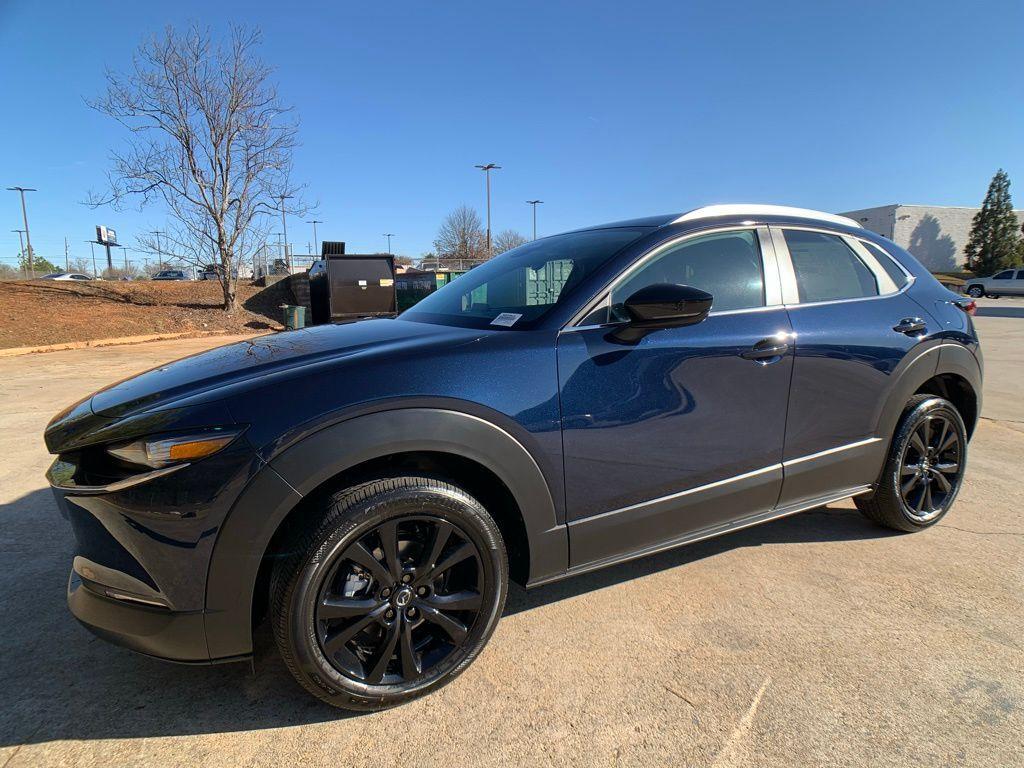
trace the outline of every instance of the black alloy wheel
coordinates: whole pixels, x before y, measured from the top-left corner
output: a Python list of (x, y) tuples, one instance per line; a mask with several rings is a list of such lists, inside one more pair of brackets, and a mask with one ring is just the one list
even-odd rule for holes
[(926, 523), (947, 507), (946, 502), (954, 495), (962, 475), (961, 468), (962, 448), (957, 430), (951, 419), (941, 414), (935, 414), (922, 419), (911, 434), (904, 449), (901, 464), (901, 496), (911, 514)]
[(499, 528), (483, 506), (463, 489), (437, 478), (404, 476), (380, 479), (347, 488), (326, 498), (320, 507), (311, 508), (306, 526), (297, 525), (284, 549), (289, 553), (276, 564), (271, 578), (271, 613), (276, 643), (289, 670), (307, 690), (333, 706), (358, 711), (375, 710), (397, 705), (443, 686), (467, 668), (481, 652), (501, 616), (507, 590), (508, 559)]
[(407, 684), (417, 681), (464, 647), (481, 606), (482, 572), (479, 552), (475, 544), (453, 524), (441, 518), (429, 516), (410, 516), (388, 520), (354, 541), (337, 558), (321, 589), (315, 614), (317, 638), (325, 656), (343, 674), (366, 684)]
[(917, 395), (908, 403), (892, 441), (886, 464), (873, 495), (855, 497), (855, 504), (867, 517), (884, 526), (903, 531), (914, 531), (934, 524), (949, 511), (962, 485), (967, 457), (967, 434), (962, 418), (951, 402), (935, 395)]

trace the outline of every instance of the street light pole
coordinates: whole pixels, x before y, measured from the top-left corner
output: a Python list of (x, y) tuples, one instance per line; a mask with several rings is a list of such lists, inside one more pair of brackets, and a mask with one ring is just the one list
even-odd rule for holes
[(317, 224), (324, 223), (323, 220), (314, 220), (307, 222), (313, 225), (314, 243), (314, 256), (319, 249), (317, 235)]
[(537, 236), (536, 215), (536, 206), (545, 202), (541, 200), (529, 200), (525, 201), (532, 206), (533, 216), (533, 240), (536, 240)]
[(84, 241), (90, 244), (91, 252), (92, 256), (93, 270), (93, 276), (95, 279), (98, 275), (96, 265), (94, 245), (96, 241), (90, 240), (88, 241)]
[(391, 247), (391, 238), (394, 236), (393, 233), (384, 233), (384, 235), (387, 239), (387, 252), (390, 256), (392, 254)]
[(33, 188), (26, 188), (18, 186), (7, 188), (8, 191), (17, 191), (20, 193), (26, 242), (27, 246), (27, 257), (30, 276), (34, 278), (33, 253), (31, 244), (25, 199), (25, 192), (32, 192), (37, 190)]
[(476, 165), (475, 167), (485, 172), (486, 181), (487, 220), (487, 230), (486, 234), (487, 240), (487, 255), (489, 259), (492, 255), (491, 242), (491, 219), (490, 188), (489, 175), (491, 170), (497, 170), (502, 168), (494, 163), (489, 163), (484, 165)]
[(275, 196), (280, 200), (284, 242), (284, 257), (289, 274), (291, 273), (291, 261), (288, 252), (288, 242), (286, 220), (285, 207), (284, 200), (293, 198), (293, 195), (286, 195), (282, 193), (282, 194)]
[[(25, 257), (24, 243), (23, 234), (25, 230), (18, 229), (10, 231), (19, 233), (19, 259), (24, 261)], [(19, 266), (20, 269), (20, 263)]]

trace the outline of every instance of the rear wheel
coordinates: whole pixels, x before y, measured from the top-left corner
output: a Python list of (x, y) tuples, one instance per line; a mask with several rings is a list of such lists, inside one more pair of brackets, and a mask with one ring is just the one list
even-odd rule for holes
[(433, 478), (401, 477), (379, 480), (351, 488), (329, 498), (320, 522), (295, 538), (291, 555), (277, 565), (271, 585), (274, 631), (279, 649), (292, 674), (307, 690), (333, 706), (356, 710), (372, 710), (393, 706), (425, 694), (450, 682), (478, 656), (492, 633), (504, 606), (508, 576), (507, 555), (497, 526), (480, 503), (455, 486)]
[(948, 512), (961, 486), (965, 469), (967, 445), (966, 431), (961, 417), (953, 404), (942, 398), (930, 395), (918, 395), (909, 401), (891, 446), (889, 456), (877, 489), (871, 497), (856, 498), (856, 505), (865, 515), (880, 525), (903, 531), (913, 531), (933, 525)]
[(984, 294), (984, 290), (981, 286), (973, 285), (968, 288), (967, 293), (970, 297), (975, 298), (981, 298)]

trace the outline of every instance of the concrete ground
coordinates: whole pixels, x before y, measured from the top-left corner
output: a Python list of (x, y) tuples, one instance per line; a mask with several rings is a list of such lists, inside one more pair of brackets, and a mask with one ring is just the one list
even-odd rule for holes
[(55, 509), (42, 477), (49, 461), (39, 436), (53, 412), (110, 381), (218, 342), (193, 340), (0, 359), (0, 539), (6, 565), (0, 572), (0, 766), (102, 765), (550, 765), (1024, 766), (1024, 644), (1024, 300), (981, 301), (987, 372), (984, 415), (971, 446), (968, 478), (954, 510), (940, 524), (922, 533), (901, 536), (873, 526), (845, 503), (532, 591), (512, 591), (507, 614), (481, 658), (455, 683), (427, 698), (385, 713), (349, 717), (316, 703), (291, 680), (264, 632), (253, 666), (183, 667), (150, 660), (96, 639), (74, 622), (64, 603), (72, 535)]

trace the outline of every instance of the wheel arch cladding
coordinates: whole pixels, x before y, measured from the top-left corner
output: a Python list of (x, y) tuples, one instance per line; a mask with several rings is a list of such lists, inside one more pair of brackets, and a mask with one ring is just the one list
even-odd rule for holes
[[(349, 479), (364, 479), (370, 471), (403, 469), (403, 461), (412, 462), (417, 471), (432, 471), (454, 481), (471, 479), (474, 467), (483, 468), (478, 477), (469, 481), (476, 493), (496, 504), (503, 492), (488, 481), (498, 480), (513, 501), (526, 539), (528, 567), (519, 579), (533, 582), (564, 572), (569, 561), (566, 527), (558, 521), (550, 490), (534, 458), (511, 434), (486, 420), (460, 412), (440, 409), (406, 408), (360, 416), (320, 430), (276, 456), (239, 497), (224, 524), (215, 544), (208, 577), (206, 627), (212, 659), (251, 654), (254, 599), (264, 558), (284, 522), (310, 508), (322, 490), (332, 489)], [(515, 520), (508, 517), (513, 510), (498, 507), (495, 517), (504, 534), (514, 535)]]

